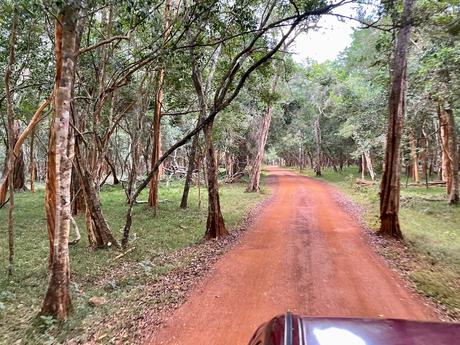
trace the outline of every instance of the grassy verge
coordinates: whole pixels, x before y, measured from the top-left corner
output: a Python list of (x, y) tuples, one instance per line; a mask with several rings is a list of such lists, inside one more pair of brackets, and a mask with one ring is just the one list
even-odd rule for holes
[[(107, 250), (93, 251), (88, 248), (83, 215), (76, 218), (82, 237), (80, 243), (70, 248), (72, 283), (73, 313), (66, 323), (58, 324), (51, 318), (37, 318), (47, 284), (47, 269), (48, 243), (43, 201), (44, 193), (42, 189), (35, 193), (17, 193), (16, 198), (15, 221), (15, 234), (16, 250), (14, 274), (11, 278), (6, 278), (7, 248), (7, 208), (0, 210), (0, 261), (2, 265), (0, 277), (0, 344), (26, 343), (31, 344), (61, 343), (71, 339), (75, 342), (84, 343), (94, 327), (104, 318), (119, 312), (121, 308), (129, 309), (130, 315), (141, 315), (148, 306), (135, 302), (148, 285), (187, 263), (190, 257), (185, 256), (173, 261), (162, 258), (199, 243), (203, 236), (207, 213), (206, 190), (201, 188), (202, 207), (198, 208), (198, 193), (196, 187), (191, 190), (188, 210), (178, 208), (183, 184), (176, 182), (160, 187), (160, 204), (158, 216), (154, 217), (152, 212), (143, 202), (135, 207), (131, 243), (136, 248), (120, 259), (114, 259), (120, 252)], [(221, 185), (221, 202), (227, 227), (231, 229), (240, 224), (250, 209), (269, 194), (245, 193), (243, 183)], [(121, 188), (106, 186), (102, 192), (103, 211), (116, 237), (120, 239), (126, 208), (124, 192)], [(108, 302), (98, 307), (91, 307), (87, 301), (94, 296), (104, 296)], [(110, 338), (110, 330), (102, 330), (107, 336), (106, 341)], [(146, 200), (148, 195), (144, 193), (139, 199)]]
[[(382, 247), (378, 250), (395, 265), (407, 278), (411, 280), (419, 293), (435, 301), (444, 312), (451, 318), (460, 320), (460, 207), (449, 206), (446, 201), (444, 187), (438, 187), (410, 186), (406, 188), (403, 184), (401, 191), (401, 201), (400, 220), (405, 242), (403, 246), (396, 244)], [(320, 178), (336, 186), (355, 202), (362, 206), (366, 211), (363, 218), (368, 227), (375, 231), (379, 225), (379, 183), (372, 186), (360, 186), (355, 183), (355, 178), (360, 178), (357, 169), (347, 168), (341, 173), (325, 170)], [(313, 171), (307, 170), (302, 173), (313, 178)]]

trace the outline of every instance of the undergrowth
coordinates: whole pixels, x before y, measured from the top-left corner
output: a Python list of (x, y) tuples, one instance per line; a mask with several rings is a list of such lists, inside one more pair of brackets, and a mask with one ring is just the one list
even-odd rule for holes
[[(198, 243), (203, 237), (207, 214), (206, 189), (201, 187), (201, 207), (198, 207), (198, 188), (191, 188), (189, 199), (189, 208), (185, 210), (179, 209), (183, 186), (181, 182), (162, 183), (160, 190), (160, 205), (156, 218), (145, 202), (135, 206), (130, 244), (136, 248), (118, 260), (114, 258), (121, 253), (115, 250), (90, 250), (85, 234), (84, 215), (76, 217), (82, 237), (78, 244), (70, 247), (71, 285), (73, 310), (67, 323), (59, 323), (48, 317), (37, 317), (47, 284), (47, 262), (49, 247), (44, 209), (44, 192), (42, 187), (35, 193), (25, 192), (16, 194), (15, 223), (15, 252), (14, 273), (12, 277), (6, 277), (7, 249), (7, 206), (0, 210), (0, 262), (2, 266), (0, 277), (0, 344), (26, 343), (31, 344), (49, 344), (62, 343), (71, 339), (76, 342), (84, 343), (93, 326), (102, 318), (116, 314), (119, 308), (130, 308), (129, 313), (141, 315), (146, 306), (136, 304), (136, 298), (142, 293), (145, 286), (183, 264), (179, 261), (174, 264), (160, 262), (162, 256)], [(245, 193), (243, 183), (221, 184), (221, 203), (226, 224), (229, 229), (234, 228), (241, 222), (250, 209), (267, 196), (268, 193)], [(116, 238), (121, 239), (126, 209), (126, 197), (121, 187), (104, 186), (101, 194), (103, 211)], [(94, 296), (104, 296), (108, 303), (95, 307), (90, 306), (88, 300)], [(147, 191), (138, 198), (142, 201), (147, 199)], [(71, 231), (71, 239), (76, 235)]]

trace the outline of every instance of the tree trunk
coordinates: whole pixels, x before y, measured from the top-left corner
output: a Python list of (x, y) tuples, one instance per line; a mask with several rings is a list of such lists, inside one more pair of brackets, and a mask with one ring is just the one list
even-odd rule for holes
[[(153, 125), (152, 152), (152, 156), (151, 165), (154, 166), (159, 159), (161, 154), (161, 105), (163, 98), (164, 69), (162, 67), (158, 73), (156, 85), (155, 103)], [(158, 204), (158, 186), (160, 175), (160, 168), (155, 173), (150, 183), (150, 188), (148, 200), (148, 205), (154, 209), (154, 213), (155, 215), (157, 210)]]
[[(14, 157), (13, 180), (13, 185), (15, 190), (25, 190), (25, 171), (24, 154), (21, 146), (19, 151)], [(19, 138), (20, 134), (20, 121), (15, 119), (14, 124), (14, 137), (13, 148)]]
[(312, 154), (308, 149), (307, 154), (308, 158), (311, 169), (314, 169), (314, 161), (312, 155)]
[(93, 249), (114, 247), (119, 248), (119, 244), (112, 234), (103, 214), (101, 206), (100, 197), (92, 175), (86, 165), (81, 156), (78, 141), (75, 147), (75, 157), (76, 159), (75, 166), (79, 177), (81, 189), (84, 197), (86, 208), (86, 221), (89, 244)]
[(72, 203), (71, 201), (72, 216), (75, 216), (86, 210), (85, 200), (84, 197), (77, 168), (75, 162), (74, 162), (72, 170), (71, 193), (71, 197)]
[[(254, 158), (249, 178), (249, 182), (246, 191), (249, 192), (260, 192), (260, 177), (262, 164), (264, 157), (265, 148), (268, 136), (272, 116), (273, 106), (272, 101), (268, 100), (267, 109), (264, 117), (263, 117), (261, 125), (257, 127), (261, 128), (258, 132), (257, 141), (257, 149), (256, 154)], [(271, 92), (274, 93), (276, 92), (278, 82), (281, 71), (277, 71), (272, 84), (271, 88)]]
[(409, 135), (410, 149), (411, 165), (411, 169), (410, 169), (412, 177), (415, 182), (416, 183), (420, 183), (419, 173), (418, 164), (418, 158), (416, 140), (414, 133), (411, 131)]
[(35, 128), (31, 130), (30, 145), (29, 165), (30, 181), (30, 190), (33, 194), (35, 192), (35, 188), (36, 170), (36, 163), (34, 153), (35, 130)]
[(409, 43), (411, 27), (412, 10), (415, 0), (404, 0), (403, 24), (397, 36), (397, 40), (394, 58), (392, 68), (391, 85), (389, 99), (389, 109), (388, 130), (387, 134), (383, 176), (381, 185), (380, 202), (380, 217), (381, 223), (379, 233), (397, 238), (403, 238), (399, 222), (400, 186), (400, 172), (401, 168), (400, 151), (400, 146), (405, 108), (406, 73), (407, 71), (407, 48)]
[[(199, 125), (206, 115), (206, 111), (207, 107), (206, 102), (206, 92), (208, 92), (210, 88), (219, 56), (221, 51), (221, 46), (219, 45), (213, 55), (211, 61), (210, 72), (204, 90), (203, 89), (201, 73), (197, 68), (193, 50), (192, 48), (193, 67), (192, 76), (194, 79), (195, 90), (203, 95), (202, 105), (200, 104), (202, 108), (198, 116), (197, 126)], [(188, 197), (190, 187), (193, 174), (197, 160), (197, 154), (199, 142), (199, 132), (193, 138), (189, 160), (189, 164), (180, 207), (184, 209), (187, 207)], [(198, 166), (198, 182), (199, 180), (200, 170)], [(198, 203), (201, 204), (201, 198)], [(200, 158), (198, 158), (198, 164), (199, 162)]]
[[(139, 141), (140, 135), (142, 131), (142, 119), (143, 115), (147, 109), (140, 104), (136, 109), (136, 116), (133, 116), (131, 124), (131, 145), (130, 149), (131, 163), (131, 168), (129, 172), (127, 190), (126, 192), (128, 197), (129, 209), (133, 210), (132, 209), (134, 203), (134, 199), (133, 195), (135, 191), (136, 187), (136, 182), (138, 174), (138, 166), (140, 159)], [(123, 249), (127, 248), (129, 241), (129, 231), (127, 231), (125, 226), (122, 241), (122, 245)], [(132, 221), (132, 212), (131, 210), (127, 218), (130, 227)], [(158, 162), (154, 163), (158, 165)]]
[[(14, 6), (9, 42), (9, 53), (8, 62), (4, 77), (7, 106), (7, 112), (8, 148), (8, 159), (7, 172), (12, 171), (16, 172), (16, 161), (14, 153), (14, 148), (17, 137), (16, 133), (17, 131), (14, 111), (13, 106), (13, 96), (10, 87), (11, 76), (15, 60), (16, 31), (17, 21), (17, 16), (16, 7)], [(14, 257), (14, 209), (15, 205), (14, 200), (15, 178), (9, 178), (6, 174), (5, 185), (8, 183), (9, 193), (8, 227), (8, 248), (9, 252), (8, 257), (8, 275), (12, 275), (13, 271)], [(21, 156), (16, 158), (23, 159), (21, 149)]]
[(115, 164), (111, 159), (108, 152), (107, 153), (105, 156), (105, 159), (111, 171), (111, 174), (113, 179), (113, 183), (114, 185), (118, 185), (120, 182), (117, 176), (117, 172), (116, 169)]
[(228, 234), (221, 211), (218, 187), (218, 167), (212, 137), (212, 122), (203, 128), (206, 146), (206, 165), (207, 171), (208, 193), (208, 213), (205, 236), (206, 239), (210, 239), (224, 237)]
[(423, 125), (421, 131), (422, 135), (422, 139), (420, 145), (423, 149), (420, 155), (420, 159), (422, 162), (422, 174), (425, 180), (427, 187), (428, 185), (428, 172), (429, 152), (429, 141), (424, 127)]
[[(100, 197), (100, 187), (105, 165), (105, 159), (108, 148), (108, 142), (113, 130), (108, 130), (103, 138), (99, 135), (101, 124), (101, 116), (104, 106), (109, 98), (109, 93), (105, 91), (107, 62), (109, 58), (109, 50), (108, 46), (104, 45), (98, 49), (101, 57), (98, 67), (98, 88), (94, 90), (98, 95), (96, 103), (92, 105), (94, 110), (89, 118), (92, 122), (93, 132), (93, 141), (88, 153), (88, 159), (82, 154), (78, 139), (75, 146), (75, 162), (74, 166), (78, 176), (81, 193), (84, 199), (86, 215), (86, 226), (89, 244), (93, 249), (100, 248), (120, 247), (117, 241), (112, 234), (102, 211)], [(103, 23), (106, 35), (110, 36), (112, 29), (112, 9), (109, 5), (102, 12), (101, 22)], [(77, 28), (77, 34), (81, 35), (83, 31), (85, 22), (82, 20)], [(78, 118), (74, 120), (74, 126), (78, 126), (85, 127)], [(86, 9), (82, 8), (81, 18), (85, 16)], [(73, 113), (75, 118), (76, 111), (75, 108)], [(77, 184), (76, 179), (73, 183)], [(113, 93), (111, 97), (113, 101)], [(112, 110), (113, 102), (110, 111)]]
[(449, 159), (449, 131), (448, 114), (444, 110), (440, 102), (438, 105), (438, 113), (440, 129), (440, 134), (442, 150), (441, 154), (442, 168), (442, 180), (446, 182), (446, 192), (449, 196), (451, 190), (452, 182), (452, 170), (451, 165)]
[(232, 179), (234, 175), (234, 169), (233, 171), (234, 164), (233, 159), (233, 155), (230, 151), (229, 153), (228, 148), (227, 151), (224, 152), (224, 156), (226, 175), (226, 181), (230, 183), (232, 182)]
[(439, 117), (439, 109), (438, 111), (438, 120), (437, 122), (435, 118), (433, 118), (433, 124), (435, 131), (435, 143), (434, 147), (436, 151), (434, 152), (436, 152), (433, 156), (433, 160), (435, 164), (436, 168), (437, 179), (439, 180), (443, 180), (442, 156), (443, 148), (442, 140), (441, 138), (439, 124), (440, 124)]
[(442, 180), (446, 182), (446, 191), (449, 198), (449, 204), (457, 204), (459, 200), (458, 187), (458, 155), (457, 142), (453, 112), (453, 111), (444, 107), (443, 101), (438, 101), (438, 112), (440, 128), (440, 132), (442, 151)]
[[(185, 209), (187, 208), (189, 192), (196, 163), (197, 157), (197, 151), (199, 140), (199, 134), (197, 133), (193, 138), (188, 159), (188, 165), (187, 172), (184, 185), (184, 188), (180, 205), (180, 208)], [(200, 116), (198, 122), (202, 117)], [(199, 169), (198, 174), (199, 176)]]
[(49, 271), (49, 278), (48, 287), (41, 310), (41, 315), (50, 315), (60, 320), (66, 320), (71, 307), (70, 290), (69, 291), (70, 279), (69, 248), (68, 247), (71, 218), (70, 189), (74, 143), (70, 122), (72, 108), (71, 104), (73, 95), (76, 60), (76, 55), (79, 47), (77, 31), (78, 14), (80, 5), (77, 1), (62, 5), (56, 23), (55, 43), (56, 63), (55, 96), (54, 101), (54, 114), (50, 129), (50, 134), (48, 152), (48, 164), (45, 203), (50, 244)]
[[(264, 156), (265, 148), (268, 136), (272, 115), (272, 104), (268, 104), (266, 112), (261, 124), (260, 129), (258, 133), (257, 144), (257, 150), (256, 155), (254, 158), (249, 179), (249, 183), (246, 189), (247, 192), (260, 192), (260, 177), (262, 164)], [(276, 89), (276, 80), (274, 83), (273, 89)]]
[(457, 142), (456, 130), (454, 117), (452, 109), (445, 109), (448, 114), (449, 130), (450, 135), (449, 142), (449, 156), (452, 167), (452, 183), (451, 190), (449, 196), (449, 204), (458, 204), (459, 202), (459, 156)]
[(201, 193), (201, 170), (203, 170), (203, 178), (205, 178), (205, 170), (206, 170), (203, 163), (202, 164), (203, 158), (203, 154), (200, 145), (198, 145), (197, 150), (197, 162), (196, 160), (197, 168), (197, 177), (196, 184), (198, 197), (198, 201), (197, 205), (199, 210), (201, 210), (201, 200), (202, 202)]
[[(155, 103), (153, 125), (152, 152), (151, 166), (155, 165), (158, 161), (161, 155), (161, 108), (163, 100), (163, 88), (165, 71), (164, 62), (158, 72), (155, 90)], [(148, 205), (154, 209), (154, 214), (156, 214), (158, 203), (158, 185), (161, 174), (161, 167), (155, 172), (150, 184), (150, 188), (148, 200)], [(164, 14), (164, 21), (163, 28), (164, 30), (163, 39), (164, 44), (167, 41), (171, 31), (170, 20), (170, 13), (172, 2), (172, 0), (167, 0), (165, 5)]]
[[(203, 127), (205, 142), (206, 168), (206, 176), (208, 191), (208, 214), (205, 235), (205, 239), (219, 238), (228, 235), (228, 234), (221, 211), (218, 184), (218, 166), (212, 138), (213, 121), (211, 121)], [(220, 45), (212, 59), (210, 72), (207, 80), (206, 87), (203, 88), (202, 75), (192, 50), (192, 77), (200, 109), (200, 115), (202, 119), (206, 118), (207, 110), (207, 98), (206, 91), (210, 85), (220, 52)]]
[(367, 168), (372, 181), (376, 180), (375, 179), (375, 173), (373, 167), (371, 156), (369, 151), (365, 151), (364, 156), (364, 157), (366, 161)]
[(321, 137), (320, 118), (320, 114), (319, 112), (316, 120), (315, 123), (315, 134), (316, 150), (315, 171), (315, 175), (317, 176), (321, 176)]
[[(6, 195), (8, 190), (9, 176), (13, 170), (14, 162), (14, 157), (19, 156), (22, 151), (22, 145), (28, 136), (39, 122), (41, 115), (44, 110), (50, 103), (51, 97), (50, 97), (43, 102), (42, 103), (37, 110), (26, 128), (15, 142), (14, 147), (13, 154), (7, 158), (6, 163), (6, 168), (4, 174), (5, 178), (0, 186), (0, 205), (4, 204), (6, 199)], [(10, 165), (9, 160), (12, 160)], [(13, 126), (14, 128), (14, 121)]]

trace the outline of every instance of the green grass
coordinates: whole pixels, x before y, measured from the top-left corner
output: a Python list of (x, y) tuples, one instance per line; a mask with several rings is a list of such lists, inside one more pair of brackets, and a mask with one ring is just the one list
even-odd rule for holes
[[(70, 257), (72, 276), (72, 286), (73, 312), (67, 322), (59, 325), (49, 318), (37, 318), (47, 284), (47, 260), (49, 249), (44, 211), (44, 192), (40, 189), (34, 194), (28, 192), (16, 194), (15, 223), (15, 258), (14, 275), (10, 278), (6, 277), (7, 251), (7, 207), (0, 210), (0, 262), (2, 266), (0, 276), (0, 344), (12, 344), (18, 342), (34, 344), (57, 343), (62, 342), (71, 337), (75, 337), (84, 342), (86, 330), (106, 316), (115, 313), (123, 303), (132, 304), (130, 313), (141, 315), (145, 306), (136, 305), (136, 296), (142, 293), (146, 285), (184, 263), (157, 263), (156, 259), (164, 255), (195, 244), (202, 240), (207, 212), (206, 189), (201, 189), (202, 208), (198, 208), (198, 194), (196, 188), (192, 188), (189, 199), (189, 207), (186, 211), (179, 208), (182, 189), (182, 183), (174, 182), (168, 185), (163, 184), (160, 188), (160, 205), (158, 214), (156, 218), (144, 202), (135, 206), (131, 238), (131, 245), (137, 248), (119, 260), (113, 260), (120, 252), (113, 250), (102, 250), (94, 251), (89, 248), (86, 236), (83, 215), (76, 218), (82, 238), (79, 244), (70, 247)], [(243, 183), (222, 184), (220, 191), (223, 214), (228, 228), (235, 228), (243, 219), (250, 209), (267, 196), (268, 192), (264, 194), (245, 193)], [(107, 186), (102, 191), (103, 211), (115, 236), (121, 239), (121, 230), (124, 224), (126, 205), (125, 195), (122, 188)], [(93, 296), (107, 296), (110, 303), (94, 308), (88, 305), (88, 299)], [(146, 192), (140, 196), (138, 200), (147, 200)], [(71, 238), (75, 237), (72, 231)]]
[[(418, 292), (438, 302), (451, 318), (460, 319), (460, 207), (448, 205), (445, 193), (445, 188), (439, 187), (409, 186), (405, 188), (405, 178), (402, 177), (400, 221), (402, 230), (409, 253), (413, 260), (409, 267), (408, 277), (413, 281)], [(336, 186), (354, 201), (363, 206), (366, 211), (363, 218), (370, 229), (377, 230), (379, 225), (379, 182), (372, 186), (360, 186), (355, 183), (356, 178), (361, 177), (355, 167), (348, 167), (341, 173), (334, 172), (331, 168), (323, 171), (323, 176), (319, 178)], [(385, 249), (382, 253), (398, 265), (398, 252)], [(314, 177), (314, 171), (307, 170), (302, 172), (306, 176)]]

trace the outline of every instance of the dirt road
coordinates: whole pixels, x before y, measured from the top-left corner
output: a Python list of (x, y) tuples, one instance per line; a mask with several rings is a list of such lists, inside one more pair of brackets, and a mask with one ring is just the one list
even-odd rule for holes
[(401, 318), (423, 320), (435, 320), (437, 316), (407, 290), (400, 281), (373, 252), (364, 239), (363, 230), (334, 200), (331, 188), (321, 182), (299, 176), (281, 169), (270, 168), (270, 179), (274, 195), (271, 202), (260, 214), (237, 246), (219, 260), (208, 276), (198, 287), (187, 302), (177, 310), (159, 331), (150, 337), (148, 344), (189, 345), (245, 345), (258, 325), (275, 315), (289, 310), (306, 315), (317, 316), (347, 316)]

